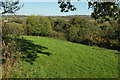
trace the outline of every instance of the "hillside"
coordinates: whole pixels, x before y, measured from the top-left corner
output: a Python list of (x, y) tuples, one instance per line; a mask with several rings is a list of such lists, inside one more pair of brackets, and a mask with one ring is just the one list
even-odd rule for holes
[[(31, 78), (29, 77), (36, 78), (34, 77), (47, 78), (75, 78), (73, 77), (80, 78), (117, 78), (118, 76), (118, 72), (117, 68), (118, 64), (118, 55), (115, 53), (119, 53), (117, 51), (109, 50), (101, 48), (83, 45), (65, 41), (52, 39), (51, 38), (32, 36), (24, 36), (24, 38), (21, 38), (21, 50), (25, 52), (26, 52), (27, 55), (27, 57), (23, 59), (27, 61), (22, 61), (22, 66), (19, 62), (18, 65), (20, 70), (21, 68), (21, 71), (13, 71), (13, 75), (8, 76), (11, 77), (26, 77)], [(27, 53), (29, 53), (29, 55), (28, 55)]]

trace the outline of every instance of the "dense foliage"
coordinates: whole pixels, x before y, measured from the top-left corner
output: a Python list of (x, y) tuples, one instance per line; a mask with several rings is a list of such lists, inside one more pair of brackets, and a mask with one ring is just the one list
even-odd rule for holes
[(2, 22), (2, 42), (1, 40), (2, 46), (2, 77), (7, 78), (8, 78), (8, 75), (12, 73), (10, 72), (13, 72), (14, 69), (14, 71), (19, 67), (16, 67), (16, 63), (18, 63), (20, 61), (21, 57), (22, 53), (21, 55), (20, 48), (20, 43), (17, 38), (24, 33), (24, 27), (23, 29), (22, 24), (20, 24), (13, 22), (9, 22), (9, 20), (3, 19)]
[(45, 36), (49, 36), (50, 34), (50, 32), (52, 29), (49, 19), (47, 17), (39, 16), (32, 16), (34, 15), (30, 16), (27, 18), (26, 25), (26, 27), (28, 35), (32, 35)]
[[(66, 40), (74, 42), (81, 43), (89, 45), (91, 45), (90, 41), (91, 43), (90, 37), (95, 36), (93, 35), (99, 36), (106, 39), (107, 38), (111, 40), (114, 40), (118, 43), (114, 44), (117, 46), (118, 49), (119, 43), (119, 27), (120, 25), (119, 25), (117, 20), (113, 20), (109, 22), (107, 22), (103, 20), (102, 23), (97, 23), (96, 21), (92, 21), (92, 19), (89, 19), (89, 22), (87, 18), (81, 17), (69, 17), (69, 19), (67, 18), (55, 18), (40, 16), (34, 16), (32, 15), (28, 17), (25, 24), (22, 23), (22, 28), (24, 28), (24, 34), (28, 35), (39, 36), (48, 36), (50, 37), (59, 39)], [(107, 47), (104, 45), (101, 47), (109, 48), (110, 47), (110, 44), (108, 44), (109, 46)], [(95, 41), (94, 45), (98, 45), (99, 43), (95, 44), (97, 43)]]
[(120, 13), (119, 12), (119, 7), (118, 9), (119, 5), (118, 7), (118, 2), (113, 1), (115, 2), (110, 1), (112, 2), (90, 2), (92, 1), (88, 2), (88, 5), (90, 9), (91, 7), (93, 11), (91, 15), (91, 16), (96, 19), (101, 18), (107, 20), (105, 21), (110, 21), (112, 17), (115, 21), (117, 19)]
[(80, 18), (75, 17), (73, 18), (69, 21), (69, 27), (67, 31), (68, 33), (67, 32), (68, 36), (68, 40), (76, 42), (80, 42), (86, 39), (94, 34), (95, 34), (95, 29), (96, 29), (95, 25), (91, 23), (85, 19), (82, 19)]
[(16, 36), (24, 33), (24, 29), (21, 24), (13, 23), (7, 23), (7, 25), (6, 23), (4, 27), (3, 25), (3, 35), (11, 34)]

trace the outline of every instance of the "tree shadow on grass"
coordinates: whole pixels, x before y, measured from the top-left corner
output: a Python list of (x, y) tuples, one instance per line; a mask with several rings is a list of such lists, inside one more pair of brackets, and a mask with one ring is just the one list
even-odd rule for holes
[(24, 38), (21, 39), (19, 39), (20, 43), (21, 52), (25, 55), (23, 56), (22, 57), (23, 60), (28, 62), (32, 64), (34, 63), (32, 62), (37, 60), (36, 59), (38, 56), (39, 58), (38, 53), (47, 55), (48, 56), (52, 53), (46, 52), (41, 51), (44, 50), (49, 49), (45, 47), (42, 47), (44, 46), (34, 44), (33, 41), (29, 40), (27, 40)]

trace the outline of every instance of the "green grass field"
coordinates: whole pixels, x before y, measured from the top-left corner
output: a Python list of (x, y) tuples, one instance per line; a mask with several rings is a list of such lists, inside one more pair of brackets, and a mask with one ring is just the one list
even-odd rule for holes
[[(23, 59), (27, 61), (22, 61), (22, 64), (18, 63), (18, 66), (21, 71), (13, 71), (12, 75), (8, 76), (10, 77), (33, 78), (74, 78), (118, 78), (118, 54), (117, 56), (118, 51), (110, 50), (96, 47), (88, 46), (80, 44), (70, 42), (59, 40), (51, 39), (51, 38), (32, 36), (22, 36), (25, 38), (21, 39), (21, 50), (25, 52), (27, 56)], [(29, 56), (28, 54), (29, 52)]]

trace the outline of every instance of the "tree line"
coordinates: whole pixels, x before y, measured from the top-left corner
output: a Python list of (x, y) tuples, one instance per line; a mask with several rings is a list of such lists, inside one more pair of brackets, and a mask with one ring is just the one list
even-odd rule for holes
[(119, 20), (113, 20), (108, 22), (104, 21), (100, 22), (92, 21), (92, 19), (90, 18), (87, 19), (86, 17), (72, 17), (74, 16), (69, 17), (69, 16), (65, 18), (55, 18), (42, 16), (38, 16), (30, 15), (32, 16), (28, 16), (28, 18), (22, 19), (11, 19), (11, 22), (7, 23), (5, 27), (4, 29), (3, 27), (3, 32), (8, 33), (6, 34), (19, 35), (37, 36), (44, 36), (59, 39), (65, 40), (73, 42), (86, 44), (89, 45), (97, 45), (101, 47), (112, 48), (116, 48), (117, 50), (119, 43), (119, 34), (120, 28)]

